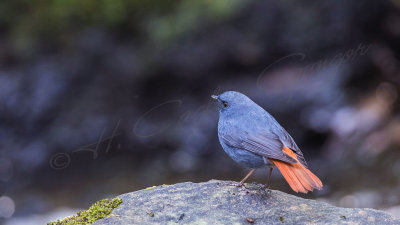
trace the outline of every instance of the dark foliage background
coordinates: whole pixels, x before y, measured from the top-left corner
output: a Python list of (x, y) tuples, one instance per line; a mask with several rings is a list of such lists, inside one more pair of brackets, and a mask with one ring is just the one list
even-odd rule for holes
[[(307, 195), (339, 206), (380, 208), (400, 216), (400, 130), (399, 107), (400, 69), (400, 4), (399, 0), (385, 1), (283, 1), (233, 0), (172, 1), (76, 0), (38, 1), (13, 0), (0, 2), (0, 223), (15, 224), (40, 224), (55, 218), (71, 214), (71, 210), (85, 208), (98, 199), (155, 185), (187, 181), (201, 182), (211, 179), (239, 180), (248, 172), (226, 156), (219, 145), (216, 133), (218, 114), (209, 96), (231, 89), (243, 92), (269, 111), (292, 135), (308, 159), (310, 167), (325, 183), (324, 190)], [(280, 174), (274, 171), (272, 188), (292, 193)], [(266, 182), (267, 171), (260, 169), (249, 181)]]

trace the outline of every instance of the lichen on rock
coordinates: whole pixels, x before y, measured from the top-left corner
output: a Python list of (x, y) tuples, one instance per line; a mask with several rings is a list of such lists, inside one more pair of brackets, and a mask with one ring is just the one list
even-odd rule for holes
[(104, 199), (99, 201), (94, 204), (87, 210), (81, 211), (79, 212), (75, 215), (59, 220), (52, 222), (50, 222), (46, 225), (88, 225), (93, 223), (94, 222), (107, 216), (111, 216), (113, 214), (110, 214), (116, 207), (122, 203), (122, 200), (119, 198), (114, 198), (112, 199)]

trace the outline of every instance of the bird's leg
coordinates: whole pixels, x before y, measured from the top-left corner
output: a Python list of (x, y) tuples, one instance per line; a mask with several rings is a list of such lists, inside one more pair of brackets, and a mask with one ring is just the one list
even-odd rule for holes
[(243, 191), (250, 192), (247, 188), (244, 187), (244, 183), (255, 171), (255, 169), (253, 169), (238, 183), (236, 182), (229, 184), (237, 187), (240, 187)]
[(267, 186), (265, 186), (269, 189), (270, 188), (271, 176), (273, 169), (272, 165), (270, 168), (270, 169), (267, 182)]
[(270, 169), (267, 182), (266, 187), (268, 190), (268, 192), (272, 192), (270, 190), (271, 175), (273, 170), (273, 166), (270, 166)]
[(255, 171), (255, 169), (253, 169), (239, 182), (241, 183), (237, 184), (238, 187), (242, 187), (244, 183)]

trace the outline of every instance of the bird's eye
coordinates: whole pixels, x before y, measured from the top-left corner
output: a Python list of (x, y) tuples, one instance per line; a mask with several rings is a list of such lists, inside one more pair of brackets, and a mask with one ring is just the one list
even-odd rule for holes
[(228, 106), (228, 103), (226, 101), (222, 101), (223, 106), (226, 107)]

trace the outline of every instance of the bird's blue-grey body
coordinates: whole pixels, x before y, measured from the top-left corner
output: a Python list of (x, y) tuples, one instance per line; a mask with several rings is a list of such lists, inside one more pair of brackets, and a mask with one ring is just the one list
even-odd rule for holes
[(255, 169), (267, 165), (271, 165), (268, 159), (275, 159), (290, 163), (296, 163), (296, 160), (282, 151), (282, 147), (288, 147), (295, 153), (299, 161), (306, 167), (307, 166), (302, 153), (291, 137), (281, 125), (266, 111), (246, 96), (238, 92), (233, 91), (229, 91), (213, 97), (218, 101), (219, 111), (218, 134), (219, 140), (224, 150), (234, 161), (243, 166)]

